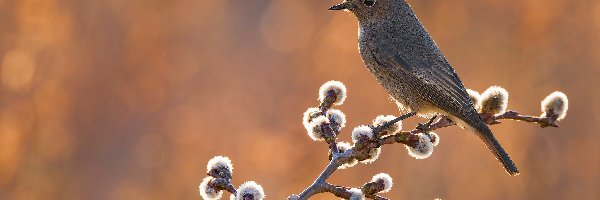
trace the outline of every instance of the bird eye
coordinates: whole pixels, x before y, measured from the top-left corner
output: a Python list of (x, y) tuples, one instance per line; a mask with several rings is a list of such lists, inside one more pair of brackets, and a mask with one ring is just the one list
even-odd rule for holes
[(363, 3), (368, 7), (370, 7), (374, 5), (376, 0), (364, 0)]

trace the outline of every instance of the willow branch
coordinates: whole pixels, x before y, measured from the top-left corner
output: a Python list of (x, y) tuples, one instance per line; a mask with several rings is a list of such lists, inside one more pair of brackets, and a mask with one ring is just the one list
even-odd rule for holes
[(518, 112), (509, 110), (504, 113), (505, 114), (500, 115), (492, 116), (488, 118), (484, 118), (485, 122), (489, 124), (495, 124), (500, 123), (500, 122), (496, 120), (505, 119), (506, 119), (535, 123), (539, 124), (541, 128), (550, 127), (558, 127), (560, 126), (556, 123), (558, 115), (555, 115), (538, 117), (534, 116), (524, 115), (519, 114)]
[[(363, 145), (357, 145), (348, 151), (341, 153), (334, 152), (330, 142), (331, 161), (323, 171), (313, 184), (303, 191), (299, 196), (301, 200), (307, 199), (315, 194), (328, 192), (343, 198), (349, 198), (349, 192), (343, 187), (330, 185), (326, 181), (344, 162), (361, 157), (361, 155), (373, 148), (378, 148), (386, 144), (402, 143), (409, 146), (414, 147), (419, 140), (418, 134), (456, 125), (457, 124), (447, 117), (443, 116), (436, 121), (423, 127), (418, 126), (414, 129), (409, 131), (402, 131), (396, 134), (385, 136), (374, 141), (366, 141), (367, 143)], [(480, 114), (486, 123), (490, 125), (499, 124), (501, 119), (507, 119), (540, 124), (541, 127), (559, 127), (556, 123), (556, 116), (552, 116), (548, 117), (544, 116), (540, 117), (522, 115), (515, 111), (507, 111), (501, 115), (487, 116), (484, 114)], [(409, 113), (393, 120), (379, 127), (374, 127), (373, 131), (376, 135), (381, 132), (386, 128), (396, 123), (414, 115), (414, 113)], [(372, 194), (364, 194), (367, 198), (379, 200), (384, 200), (387, 198)]]
[(373, 194), (365, 194), (365, 198), (366, 197), (370, 199), (379, 200), (388, 200), (387, 198)]
[[(330, 152), (334, 152), (337, 148), (337, 144), (336, 140), (340, 130), (338, 128), (337, 130), (332, 127), (340, 127), (335, 124), (329, 124), (326, 126), (324, 126), (325, 138), (325, 140), (328, 144), (330, 151)], [(328, 110), (332, 107), (336, 99), (338, 98), (336, 93), (332, 90), (327, 92), (327, 94), (325, 98), (321, 103), (319, 107), (320, 110), (322, 115), (325, 115), (327, 111)]]
[[(411, 137), (419, 133), (431, 131), (442, 128), (457, 125), (455, 123), (445, 116), (442, 116), (439, 120), (435, 122), (424, 128), (416, 128), (412, 130), (408, 131), (402, 131), (397, 134), (384, 137), (380, 141), (380, 145), (386, 144), (399, 143), (403, 143), (408, 145), (419, 139), (416, 137)], [(525, 115), (523, 115), (515, 111), (509, 110), (502, 114), (490, 116), (485, 114), (480, 114), (486, 123), (490, 125), (500, 124), (501, 122), (497, 120), (506, 119), (527, 122), (536, 123), (543, 128), (548, 127), (559, 127), (556, 121), (556, 115), (550, 116), (544, 116), (540, 117)]]
[(302, 192), (299, 196), (301, 200), (306, 199), (314, 195), (319, 193), (328, 192), (325, 188), (326, 181), (338, 168), (343, 163), (354, 158), (352, 149), (342, 153), (333, 153), (331, 161), (328, 165), (319, 176), (313, 183), (312, 185)]

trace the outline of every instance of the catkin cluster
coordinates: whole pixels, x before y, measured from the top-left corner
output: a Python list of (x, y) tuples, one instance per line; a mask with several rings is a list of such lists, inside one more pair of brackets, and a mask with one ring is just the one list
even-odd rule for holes
[[(474, 106), (483, 117), (501, 115), (507, 112), (509, 93), (503, 88), (499, 86), (492, 86), (480, 94), (476, 91), (469, 89), (467, 91), (472, 101)], [(555, 121), (559, 121), (565, 118), (568, 108), (568, 98), (563, 92), (556, 91), (545, 97), (541, 102), (541, 110), (542, 112), (541, 117), (549, 118)]]
[[(359, 163), (369, 164), (378, 159), (381, 152), (381, 145), (372, 146), (379, 140), (390, 135), (400, 134), (402, 127), (402, 121), (390, 123), (397, 116), (389, 115), (382, 115), (375, 117), (371, 124), (357, 126), (351, 131), (352, 143), (346, 142), (336, 141), (337, 137), (346, 125), (346, 115), (340, 110), (332, 108), (334, 106), (339, 106), (343, 104), (347, 97), (347, 90), (343, 83), (336, 81), (329, 81), (322, 85), (319, 90), (319, 96), (320, 106), (308, 108), (303, 115), (303, 124), (306, 129), (308, 135), (312, 140), (320, 142), (335, 143), (335, 148), (332, 153), (336, 153), (341, 154), (350, 151), (354, 152), (353, 156), (338, 167), (338, 169), (345, 169), (354, 166)], [(360, 188), (350, 188), (346, 190), (351, 200), (358, 199), (364, 199), (366, 194), (372, 195), (372, 194), (388, 192), (392, 186), (392, 180), (390, 176), (384, 173), (373, 176), (373, 180)], [(433, 147), (439, 143), (439, 136), (432, 132), (415, 134), (416, 140), (410, 145), (406, 145), (409, 155), (418, 159), (423, 159), (429, 157), (433, 151)]]
[(211, 159), (210, 159), (207, 165), (207, 175), (199, 185), (199, 192), (201, 197), (205, 200), (217, 200), (222, 198), (223, 190), (231, 192), (230, 199), (233, 200), (261, 200), (265, 198), (265, 195), (262, 187), (253, 181), (249, 181), (244, 183), (236, 190), (231, 183), (233, 176), (233, 166), (229, 158), (221, 156), (217, 156)]
[[(456, 124), (446, 118), (442, 118), (434, 123), (432, 118), (427, 124), (419, 125), (416, 129), (409, 131), (402, 131), (402, 120), (415, 114), (410, 113), (400, 117), (389, 115), (378, 115), (369, 125), (361, 125), (354, 127), (351, 133), (352, 142), (337, 141), (337, 137), (346, 126), (346, 115), (340, 110), (331, 107), (343, 105), (347, 97), (347, 90), (343, 83), (336, 81), (328, 81), (320, 87), (318, 100), (321, 104), (317, 107), (308, 108), (303, 114), (303, 124), (310, 138), (315, 141), (326, 142), (329, 146), (331, 163), (323, 173), (330, 169), (325, 179), (320, 178), (310, 187), (300, 195), (292, 195), (287, 198), (290, 200), (305, 199), (316, 193), (305, 193), (306, 191), (329, 192), (339, 197), (350, 200), (377, 199), (387, 199), (377, 194), (389, 192), (393, 185), (392, 179), (387, 173), (381, 173), (373, 176), (371, 180), (360, 187), (355, 188), (331, 185), (325, 182), (326, 178), (333, 173), (331, 169), (344, 169), (352, 167), (359, 163), (368, 164), (378, 160), (382, 144), (401, 143), (405, 145), (409, 155), (417, 159), (425, 159), (432, 155), (433, 149), (440, 143), (440, 138), (433, 130)], [(565, 118), (568, 108), (568, 98), (563, 92), (553, 92), (541, 101), (541, 117), (521, 115), (514, 111), (508, 111), (508, 92), (500, 86), (493, 86), (481, 93), (467, 88), (473, 107), (477, 110), (484, 121), (489, 124), (496, 124), (498, 119), (511, 119), (537, 123), (544, 127), (559, 127), (555, 122)], [(224, 191), (231, 192), (230, 200), (260, 200), (265, 198), (263, 187), (252, 181), (245, 182), (236, 189), (231, 183), (233, 175), (233, 166), (229, 157), (217, 156), (209, 160), (207, 167), (208, 176), (204, 178), (199, 187), (200, 196), (206, 200), (214, 200), (221, 199)], [(320, 187), (315, 190), (315, 185)]]
[[(303, 123), (310, 138), (315, 141), (322, 141), (331, 142), (335, 141), (340, 132), (346, 125), (346, 115), (340, 110), (330, 107), (342, 105), (347, 97), (347, 90), (343, 83), (336, 81), (328, 81), (319, 88), (319, 96), (320, 106), (309, 108), (304, 112), (303, 119)], [(357, 153), (356, 158), (350, 160), (340, 166), (339, 169), (343, 169), (351, 167), (359, 163), (369, 164), (378, 159), (381, 152), (381, 147), (365, 148), (359, 148), (375, 142), (383, 137), (400, 133), (402, 126), (402, 122), (388, 123), (396, 118), (396, 116), (390, 115), (378, 115), (370, 125), (361, 125), (354, 128), (352, 132), (352, 143), (344, 142), (336, 142), (337, 151), (341, 153), (354, 148), (355, 151), (363, 150), (363, 153)], [(433, 151), (433, 147), (439, 143), (439, 136), (433, 132), (417, 134), (418, 140), (412, 145), (406, 145), (409, 155), (418, 159), (423, 159), (429, 157)]]

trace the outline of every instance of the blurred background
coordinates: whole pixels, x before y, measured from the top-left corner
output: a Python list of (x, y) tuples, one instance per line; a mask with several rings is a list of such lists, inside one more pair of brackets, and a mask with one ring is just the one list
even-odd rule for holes
[[(337, 0), (187, 0), (169, 1), (147, 0), (0, 0), (0, 199), (199, 199), (198, 186), (205, 174), (206, 162), (215, 155), (229, 156), (234, 162), (234, 185), (250, 180), (263, 184), (269, 199), (282, 199), (293, 193), (299, 193), (314, 180), (328, 162), (326, 144), (311, 142), (302, 126), (301, 117), (306, 108), (318, 105), (317, 90), (322, 83), (332, 79), (344, 82), (349, 89), (349, 98), (340, 108), (348, 115), (348, 126), (339, 138), (348, 141), (352, 127), (368, 123), (378, 114), (400, 114), (383, 89), (367, 71), (357, 52), (357, 22), (350, 13), (326, 11)], [(379, 160), (371, 165), (361, 165), (335, 173), (329, 182), (340, 185), (360, 186), (378, 172), (388, 172), (394, 179), (394, 190), (383, 196), (399, 199), (600, 199), (600, 122), (600, 91), (597, 87), (600, 70), (600, 2), (593, 0), (478, 0), (409, 0), (418, 15), (456, 69), (466, 86), (481, 92), (491, 85), (503, 85), (510, 93), (509, 109), (539, 116), (541, 99), (555, 90), (565, 91), (571, 102), (569, 113), (559, 129), (541, 129), (537, 125), (510, 121), (492, 127), (497, 137), (520, 168), (521, 176), (509, 177), (477, 138), (456, 126), (439, 130), (441, 142), (430, 159), (416, 160), (408, 155), (403, 145), (386, 145)], [(403, 124), (411, 128), (425, 119), (410, 119)], [(320, 194), (313, 199), (338, 199), (328, 194)]]

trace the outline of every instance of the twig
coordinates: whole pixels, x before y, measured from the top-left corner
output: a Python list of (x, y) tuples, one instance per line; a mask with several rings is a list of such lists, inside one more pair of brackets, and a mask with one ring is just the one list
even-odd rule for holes
[(328, 192), (325, 188), (326, 181), (338, 168), (343, 163), (353, 158), (353, 150), (351, 149), (347, 151), (342, 153), (333, 152), (332, 158), (327, 167), (323, 171), (318, 178), (314, 181), (312, 185), (310, 186), (299, 195), (299, 199), (302, 200), (307, 199), (317, 193)]
[[(330, 152), (334, 152), (337, 148), (337, 144), (336, 140), (340, 130), (338, 128), (337, 130), (333, 128), (334, 124), (330, 123), (325, 126), (324, 125), (325, 140), (329, 147), (330, 151)], [(325, 98), (322, 102), (319, 107), (321, 114), (325, 116), (327, 111), (328, 110), (332, 107), (336, 99), (338, 98), (336, 93), (332, 90), (329, 90)]]
[[(501, 115), (493, 116), (486, 120), (490, 125), (491, 124), (501, 123), (500, 122), (496, 120), (503, 119), (508, 119), (528, 122), (535, 123), (539, 124), (541, 128), (550, 127), (558, 127), (560, 126), (556, 123), (557, 115), (547, 116), (538, 117), (526, 115), (522, 115), (515, 111), (510, 110), (505, 112), (505, 113)], [(487, 120), (489, 120), (492, 122), (488, 122)]]
[(365, 194), (366, 197), (371, 199), (378, 200), (387, 200), (389, 199), (373, 194)]

